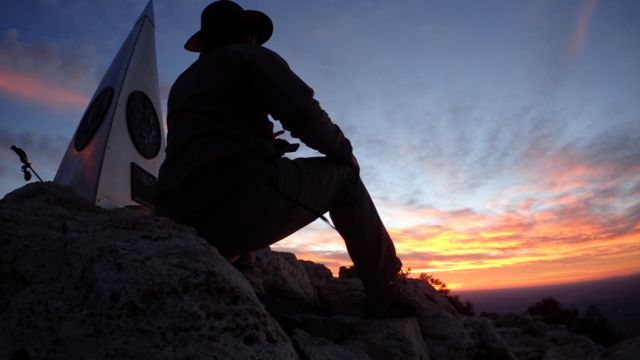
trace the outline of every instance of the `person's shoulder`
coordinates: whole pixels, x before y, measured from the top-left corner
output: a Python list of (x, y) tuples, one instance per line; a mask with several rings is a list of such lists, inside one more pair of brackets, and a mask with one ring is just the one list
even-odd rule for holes
[(277, 58), (281, 59), (281, 56), (274, 51), (261, 45), (246, 43), (242, 43), (238, 44), (232, 44), (222, 47), (218, 50), (228, 53), (243, 55), (251, 57), (266, 57)]
[(211, 51), (210, 53), (204, 54), (200, 57), (199, 62), (207, 64), (218, 62), (233, 64), (236, 66), (242, 66), (263, 68), (264, 67), (288, 67), (287, 62), (279, 55), (276, 52), (261, 45), (245, 43), (233, 44), (222, 46)]

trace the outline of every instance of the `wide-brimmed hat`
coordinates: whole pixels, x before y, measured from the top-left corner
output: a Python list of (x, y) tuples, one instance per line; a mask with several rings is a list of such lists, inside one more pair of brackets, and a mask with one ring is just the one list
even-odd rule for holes
[(265, 14), (259, 11), (251, 10), (244, 10), (241, 6), (230, 0), (221, 0), (212, 3), (205, 8), (201, 15), (201, 29), (192, 36), (189, 39), (185, 44), (185, 49), (190, 51), (197, 52), (203, 51), (206, 35), (210, 34), (247, 31), (256, 35), (258, 44), (264, 44), (271, 36), (273, 32), (273, 24), (270, 18)]

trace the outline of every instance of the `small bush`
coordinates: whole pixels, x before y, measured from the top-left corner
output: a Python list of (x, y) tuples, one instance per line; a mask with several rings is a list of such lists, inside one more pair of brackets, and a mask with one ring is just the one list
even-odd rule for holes
[(419, 279), (425, 282), (436, 289), (438, 292), (444, 296), (459, 314), (470, 316), (475, 316), (474, 308), (473, 304), (468, 301), (462, 301), (459, 295), (451, 295), (451, 290), (447, 288), (446, 283), (430, 274), (422, 273), (419, 275)]
[(345, 266), (340, 266), (339, 269), (339, 278), (358, 278), (357, 272), (354, 266), (352, 265), (347, 267)]
[(611, 346), (621, 341), (623, 337), (604, 316), (596, 306), (592, 305), (587, 308), (583, 316), (581, 317), (578, 309), (574, 308), (570, 309), (565, 309), (555, 298), (545, 298), (529, 307), (527, 311), (533, 316), (539, 316), (543, 322), (550, 324), (558, 324), (565, 325), (569, 331), (587, 336), (594, 342), (604, 346)]

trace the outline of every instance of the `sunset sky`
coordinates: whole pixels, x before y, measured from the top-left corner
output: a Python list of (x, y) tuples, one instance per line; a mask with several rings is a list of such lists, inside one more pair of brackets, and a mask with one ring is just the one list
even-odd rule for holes
[[(244, 7), (269, 13), (275, 25), (273, 38), (265, 45), (283, 56), (295, 72), (316, 90), (316, 98), (351, 140), (362, 168), (362, 175), (405, 265), (415, 274), (429, 271), (455, 289), (486, 289), (572, 282), (640, 272), (640, 2), (635, 0), (539, 0), (465, 1), (267, 0), (238, 2)], [(13, 143), (27, 150), (36, 169), (44, 179), (51, 180), (96, 86), (145, 5), (147, 0), (27, 0), (4, 3), (0, 16), (0, 196), (24, 184), (16, 155), (8, 149)], [(186, 39), (199, 28), (200, 12), (209, 1), (187, 0), (155, 0), (157, 55), (163, 107), (172, 82), (197, 56), (181, 49)], [(335, 231), (322, 222), (317, 222), (278, 244), (273, 249), (295, 252), (300, 258), (323, 262), (333, 270), (350, 263), (344, 244)], [(316, 153), (304, 148), (294, 156), (308, 156)]]

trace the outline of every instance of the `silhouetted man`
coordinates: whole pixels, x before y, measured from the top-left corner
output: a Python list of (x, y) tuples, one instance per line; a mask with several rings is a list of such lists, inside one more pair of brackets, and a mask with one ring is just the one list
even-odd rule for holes
[[(401, 266), (392, 242), (359, 175), (359, 166), (352, 152), (352, 146), (339, 127), (334, 124), (313, 97), (313, 90), (302, 81), (276, 53), (262, 46), (271, 37), (273, 26), (267, 14), (256, 11), (244, 10), (232, 1), (217, 1), (206, 7), (201, 15), (201, 29), (186, 42), (185, 49), (200, 53), (198, 60), (179, 76), (170, 91), (167, 116), (168, 130), (166, 157), (159, 174), (157, 213), (192, 226), (225, 256), (231, 257), (265, 247), (284, 238), (310, 223), (328, 211), (347, 248), (368, 295), (367, 315), (371, 317), (409, 316), (415, 314), (415, 307), (393, 284)], [(281, 156), (289, 143), (274, 140), (273, 127), (268, 115), (279, 121), (290, 134), (327, 157), (289, 159)]]

